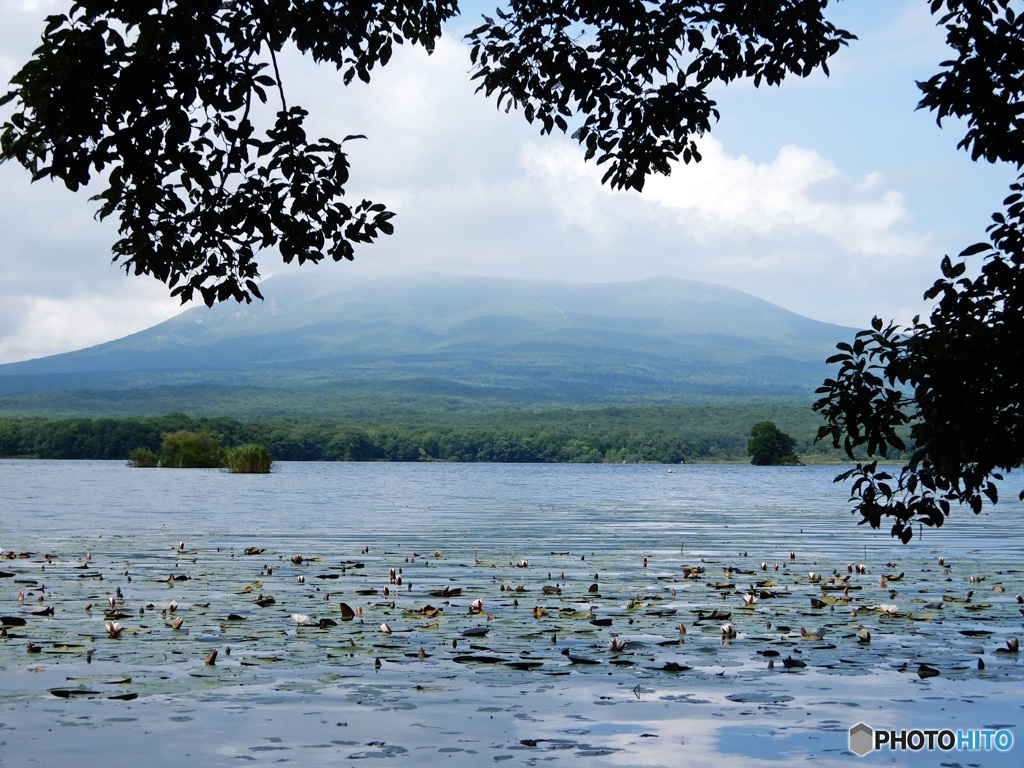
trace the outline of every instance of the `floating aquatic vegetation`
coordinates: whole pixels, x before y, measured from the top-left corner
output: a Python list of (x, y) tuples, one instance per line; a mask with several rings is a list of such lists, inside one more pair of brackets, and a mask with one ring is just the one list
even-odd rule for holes
[[(657, 549), (651, 536), (610, 535), (590, 519), (573, 524), (556, 543), (505, 534), (446, 535), (441, 558), (432, 531), (382, 531), (379, 544), (367, 534), (282, 531), (244, 535), (261, 557), (245, 557), (234, 537), (191, 528), (161, 537), (152, 533), (47, 543), (55, 555), (4, 561), (16, 582), (0, 600), (2, 624), (15, 641), (0, 644), (0, 666), (8, 670), (43, 669), (34, 689), (55, 707), (107, 706), (111, 695), (160, 696), (164, 706), (187, 707), (192, 700), (261, 710), (277, 701), (346, 700), (343, 719), (355, 723), (354, 708), (372, 714), (416, 706), (442, 713), (450, 700), (496, 703), (513, 718), (555, 722), (555, 709), (514, 708), (529, 696), (564, 703), (590, 696), (597, 707), (643, 706), (649, 700), (695, 708), (710, 700), (745, 712), (761, 704), (784, 709), (793, 697), (805, 705), (811, 697), (842, 698), (820, 690), (847, 679), (882, 697), (910, 696), (907, 686), (940, 688), (947, 680), (992, 686), (992, 691), (1019, 684), (1023, 674), (1008, 642), (1021, 626), (1016, 592), (1024, 592), (1024, 574), (1013, 572), (1014, 559), (969, 566), (975, 573), (993, 574), (985, 585), (958, 580), (972, 556), (953, 546), (946, 558), (959, 564), (950, 577), (935, 565), (934, 552), (901, 551), (895, 570), (869, 551), (861, 572), (862, 550), (845, 551), (846, 540), (805, 547), (789, 562), (784, 537), (765, 534), (763, 547), (738, 555), (726, 537), (703, 533), (699, 550)], [(484, 752), (483, 743), (500, 744), (502, 738), (467, 733), (434, 741)], [(99, 678), (77, 679), (87, 669), (125, 673), (121, 690), (107, 691)], [(115, 644), (100, 627), (99, 605), (111, 611), (101, 621), (128, 626)], [(9, 699), (22, 705), (30, 689), (18, 681)], [(941, 671), (938, 680), (918, 676), (922, 667)], [(876, 584), (879, 572), (890, 576), (885, 592)], [(1007, 594), (986, 587), (997, 581)], [(616, 744), (633, 750), (624, 736)]]

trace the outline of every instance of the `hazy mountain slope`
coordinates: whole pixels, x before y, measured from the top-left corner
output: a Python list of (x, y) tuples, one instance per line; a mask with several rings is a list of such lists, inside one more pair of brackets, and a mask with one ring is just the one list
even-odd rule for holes
[(580, 283), (438, 275), (386, 278), (332, 285), (311, 273), (270, 279), (263, 285), (265, 303), (193, 308), (168, 321), (125, 338), (75, 352), (0, 366), (0, 395), (62, 390), (218, 384), (306, 388), (344, 380), (440, 379), (559, 400), (682, 396), (688, 393), (735, 396), (809, 395), (825, 373), (823, 360), (834, 351), (834, 344), (851, 336), (849, 329), (813, 321), (738, 291), (695, 281), (655, 279), (624, 283)]

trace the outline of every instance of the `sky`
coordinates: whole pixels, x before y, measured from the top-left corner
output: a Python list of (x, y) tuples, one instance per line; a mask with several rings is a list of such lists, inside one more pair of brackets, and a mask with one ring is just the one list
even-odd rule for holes
[[(397, 212), (395, 235), (356, 249), (356, 261), (301, 266), (318, 283), (422, 271), (604, 282), (667, 276), (702, 280), (738, 289), (816, 320), (862, 328), (876, 315), (904, 322), (928, 310), (921, 296), (938, 276), (940, 259), (984, 238), (984, 230), (1016, 175), (1012, 167), (974, 163), (956, 145), (963, 131), (915, 108), (919, 97), (914, 81), (927, 79), (948, 56), (942, 29), (936, 27), (925, 0), (839, 0), (829, 18), (859, 37), (830, 61), (830, 72), (758, 89), (746, 81), (714, 89), (722, 118), (699, 143), (704, 160), (650, 180), (643, 193), (613, 191), (599, 183), (604, 168), (586, 162), (576, 143), (562, 136), (543, 136), (518, 113), (496, 109), (469, 80), (469, 51), (461, 38), (495, 2), (462, 2), (463, 13), (431, 55), (404, 46), (368, 86), (357, 81), (346, 88), (336, 72), (289, 53), (279, 61), (289, 102), (309, 109), (309, 133), (335, 137), (364, 133), (368, 140), (348, 143), (353, 171), (347, 192), (357, 200), (367, 196)], [(151, 326), (184, 310), (164, 285), (149, 277), (126, 276), (110, 259), (117, 223), (95, 221), (95, 203), (46, 180), (31, 185), (28, 172), (12, 162), (0, 165), (0, 363), (29, 359), (98, 344)], [(65, 11), (72, 0), (0, 0), (0, 79), (6, 84), (35, 48), (47, 14)], [(264, 279), (290, 269), (269, 251), (259, 261)]]

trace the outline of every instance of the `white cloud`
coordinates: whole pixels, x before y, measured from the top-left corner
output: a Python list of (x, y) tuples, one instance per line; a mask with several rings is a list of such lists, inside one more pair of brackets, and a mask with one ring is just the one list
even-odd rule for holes
[(110, 286), (102, 295), (90, 294), (57, 298), (39, 294), (14, 298), (13, 304), (18, 319), (9, 324), (11, 317), (0, 317), (0, 323), (11, 329), (0, 338), (0, 360), (8, 361), (32, 358), (58, 352), (83, 348), (127, 335), (162, 321), (178, 310), (177, 306), (168, 306), (163, 287), (152, 280), (141, 287), (136, 279), (125, 278), (131, 285)]
[(92, 216), (92, 203), (47, 180), (30, 185), (28, 173), (11, 163), (0, 165), (0, 308), (0, 362), (43, 356), (88, 346), (132, 333), (165, 319), (180, 311), (180, 304), (168, 296), (165, 288), (150, 277), (129, 277), (111, 264), (110, 247), (117, 235), (113, 222), (97, 223)]
[(761, 237), (778, 238), (797, 232), (812, 233), (832, 239), (842, 249), (867, 255), (902, 257), (923, 252), (910, 229), (902, 193), (885, 187), (882, 174), (875, 172), (858, 181), (844, 178), (835, 165), (815, 151), (788, 145), (781, 148), (772, 163), (755, 163), (743, 156), (731, 157), (717, 140), (709, 137), (700, 143), (704, 161), (669, 177), (652, 178), (644, 194), (676, 214), (705, 243), (721, 238), (723, 231), (744, 230)]
[[(599, 185), (600, 168), (582, 164), (579, 150), (565, 142), (533, 143), (524, 152), (524, 160), (562, 224), (587, 232), (589, 253), (602, 252), (606, 258), (625, 258), (636, 277), (666, 274), (701, 279), (736, 287), (816, 318), (857, 325), (866, 323), (874, 313), (914, 307), (903, 319), (920, 310), (916, 302), (938, 260), (927, 236), (915, 231), (900, 192), (885, 185), (883, 174), (873, 173), (859, 180), (845, 178), (834, 165), (814, 151), (785, 145), (772, 162), (762, 163), (729, 154), (717, 140), (709, 137), (701, 142), (703, 161), (676, 169), (672, 176), (650, 179), (642, 195), (613, 192)], [(820, 294), (832, 289), (826, 309)]]

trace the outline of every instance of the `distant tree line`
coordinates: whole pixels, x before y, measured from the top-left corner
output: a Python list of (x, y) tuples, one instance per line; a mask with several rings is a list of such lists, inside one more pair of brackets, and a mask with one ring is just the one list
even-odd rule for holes
[[(502, 425), (513, 418), (494, 414), (483, 423), (471, 426), (414, 421), (413, 425), (379, 425), (279, 419), (244, 421), (224, 417), (202, 418), (177, 414), (155, 417), (45, 419), (41, 418), (0, 419), (0, 457), (125, 460), (139, 447), (161, 454), (165, 436), (183, 430), (212, 435), (224, 449), (253, 443), (266, 446), (276, 461), (418, 461), (586, 463), (650, 462), (671, 464), (711, 459), (745, 460), (750, 422), (733, 422), (719, 415), (697, 429), (659, 428), (659, 419), (640, 408), (631, 420), (621, 409), (596, 410), (583, 415), (578, 411), (515, 418), (516, 427)], [(813, 430), (808, 429), (806, 439), (796, 446), (797, 452), (812, 451)], [(635, 420), (636, 428), (622, 425)]]

